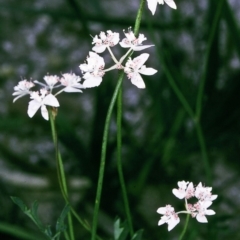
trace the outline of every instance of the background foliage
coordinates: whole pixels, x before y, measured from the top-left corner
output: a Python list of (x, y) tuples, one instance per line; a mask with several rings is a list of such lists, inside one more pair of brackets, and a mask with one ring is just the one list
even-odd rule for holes
[[(159, 70), (154, 76), (144, 77), (147, 89), (143, 90), (138, 89), (125, 78), (123, 92), (123, 164), (135, 229), (144, 228), (143, 239), (175, 239), (181, 231), (183, 222), (168, 234), (166, 226), (157, 227), (159, 216), (155, 209), (168, 203), (180, 211), (183, 207), (182, 202), (175, 199), (171, 191), (181, 179), (196, 183), (201, 182), (208, 185), (207, 169), (212, 175), (213, 193), (220, 195), (211, 208), (218, 214), (209, 217), (209, 224), (200, 224), (191, 219), (186, 239), (240, 239), (238, 228), (240, 224), (239, 212), (240, 180), (239, 174), (240, 124), (239, 96), (240, 58), (240, 2), (236, 0), (225, 1), (220, 14), (220, 20), (213, 37), (213, 42), (206, 60), (207, 47), (217, 9), (221, 1), (206, 1), (176, 0), (177, 11), (170, 9), (167, 5), (159, 6), (154, 18), (146, 6), (140, 32), (147, 36), (149, 45), (154, 41), (155, 47), (144, 51), (151, 54), (147, 65)], [(12, 99), (13, 88), (21, 78), (41, 80), (44, 75), (65, 73), (71, 71), (80, 75), (79, 65), (83, 63), (91, 47), (91, 37), (102, 31), (110, 30), (122, 33), (123, 29), (133, 26), (139, 2), (138, 0), (102, 1), (94, 0), (82, 1), (72, 0), (32, 1), (0, 0), (0, 62), (0, 194), (0, 239), (17, 239), (5, 230), (17, 225), (31, 232), (37, 229), (12, 202), (10, 196), (20, 196), (29, 206), (37, 199), (39, 203), (39, 213), (44, 223), (54, 225), (64, 206), (57, 181), (53, 144), (51, 140), (50, 125), (38, 113), (32, 120), (26, 114), (28, 99), (21, 99), (13, 104)], [(98, 174), (103, 127), (107, 110), (117, 78), (117, 72), (112, 71), (104, 76), (102, 84), (97, 88), (85, 90), (83, 94), (62, 94), (59, 100), (60, 104), (57, 120), (58, 133), (71, 193), (71, 200), (78, 213), (91, 224)], [(116, 166), (116, 112), (112, 119), (107, 156), (107, 162), (99, 224), (99, 233), (109, 239), (113, 236), (113, 223), (116, 216), (125, 219)], [(206, 168), (197, 135), (195, 121), (186, 111), (173, 89), (165, 70), (167, 70), (194, 112), (202, 78), (205, 82), (200, 122), (210, 165)], [(76, 239), (89, 239), (89, 234), (76, 223)], [(121, 56), (122, 52), (115, 48), (116, 55)]]

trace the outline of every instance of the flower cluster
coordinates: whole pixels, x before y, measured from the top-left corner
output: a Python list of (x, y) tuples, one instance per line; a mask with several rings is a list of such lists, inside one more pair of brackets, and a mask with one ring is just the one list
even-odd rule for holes
[[(17, 86), (15, 86), (13, 96), (16, 96), (13, 101), (14, 102), (21, 97), (29, 94), (31, 100), (29, 103), (27, 112), (30, 118), (34, 116), (38, 109), (41, 109), (41, 112), (44, 119), (48, 120), (49, 118), (48, 112), (46, 106), (59, 107), (59, 102), (55, 96), (62, 92), (82, 92), (81, 88), (89, 88), (99, 86), (105, 73), (106, 72), (115, 69), (122, 69), (133, 84), (139, 88), (145, 88), (145, 84), (140, 74), (147, 75), (153, 75), (158, 71), (152, 68), (147, 68), (144, 64), (147, 60), (150, 54), (144, 53), (133, 59), (128, 56), (134, 51), (140, 51), (154, 45), (144, 45), (141, 43), (147, 39), (142, 33), (136, 38), (130, 27), (128, 33), (125, 32), (125, 37), (120, 43), (119, 33), (113, 32), (109, 30), (105, 33), (101, 31), (98, 37), (97, 34), (93, 39), (92, 44), (94, 45), (92, 49), (94, 52), (90, 51), (85, 63), (79, 66), (82, 73), (83, 83), (80, 83), (81, 78), (71, 73), (64, 73), (61, 77), (48, 75), (43, 78), (46, 83), (42, 83), (36, 80), (32, 82), (32, 81), (23, 80), (19, 82)], [(118, 61), (110, 49), (119, 43), (122, 48), (128, 48), (128, 52), (123, 56)], [(105, 70), (105, 60), (97, 54), (104, 52), (107, 48), (114, 62), (113, 66)], [(38, 91), (33, 91), (31, 90), (36, 84), (40, 85), (42, 88)], [(53, 89), (58, 89), (61, 88), (57, 93), (53, 94)], [(126, 62), (125, 66), (122, 62)]]
[[(46, 106), (59, 107), (60, 105), (56, 97), (56, 96), (62, 92), (82, 92), (83, 85), (80, 82), (81, 78), (71, 73), (62, 74), (62, 78), (55, 75), (48, 75), (43, 78), (45, 83), (40, 82), (36, 80), (32, 81), (23, 80), (19, 82), (17, 86), (14, 87), (14, 91), (13, 96), (16, 96), (13, 101), (14, 102), (21, 97), (26, 95), (30, 95), (30, 99), (31, 99), (29, 103), (27, 112), (29, 117), (32, 118), (40, 107), (41, 113), (44, 119), (47, 120), (49, 119), (49, 115)], [(37, 84), (42, 87), (37, 91), (30, 90)], [(61, 88), (57, 93), (53, 94), (53, 89), (58, 89)]]
[[(212, 187), (204, 187), (201, 182), (195, 187), (192, 182), (178, 181), (178, 189), (173, 189), (172, 191), (175, 196), (180, 199), (185, 199), (185, 206), (186, 210), (178, 212), (175, 212), (174, 208), (170, 205), (166, 205), (166, 207), (161, 207), (157, 209), (157, 213), (161, 214), (163, 215), (157, 224), (160, 225), (167, 223), (168, 225), (168, 231), (172, 230), (180, 221), (180, 218), (177, 216), (181, 213), (189, 214), (199, 222), (204, 223), (208, 222), (206, 216), (207, 215), (213, 215), (215, 214), (214, 210), (208, 209), (212, 204), (212, 201), (216, 199), (218, 195), (212, 195), (211, 190), (212, 192)], [(192, 204), (188, 203), (188, 200), (194, 198), (194, 197), (198, 200)]]
[[(82, 72), (84, 80), (83, 86), (87, 88), (95, 87), (101, 85), (102, 79), (106, 72), (115, 69), (123, 69), (127, 76), (136, 87), (140, 88), (145, 88), (144, 82), (140, 74), (147, 75), (153, 75), (158, 71), (152, 68), (147, 68), (144, 64), (148, 58), (150, 54), (144, 53), (133, 59), (129, 58), (129, 55), (134, 51), (140, 51), (150, 47), (154, 45), (145, 45), (141, 44), (147, 39), (143, 34), (139, 34), (138, 39), (134, 34), (130, 27), (128, 32), (124, 32), (125, 36), (120, 42), (119, 33), (113, 32), (109, 30), (106, 33), (102, 32), (94, 37), (92, 43), (94, 45), (92, 49), (94, 52), (90, 51), (85, 63), (79, 66)], [(118, 61), (112, 52), (111, 48), (117, 45), (118, 43), (122, 48), (126, 48), (129, 50)], [(105, 70), (105, 60), (97, 53), (103, 53), (106, 49), (108, 50), (114, 63), (114, 65)], [(124, 60), (128, 58), (125, 67), (123, 64)]]

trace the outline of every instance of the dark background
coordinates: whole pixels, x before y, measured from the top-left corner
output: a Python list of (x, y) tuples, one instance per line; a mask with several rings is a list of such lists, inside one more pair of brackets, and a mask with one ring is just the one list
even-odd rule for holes
[[(239, 162), (240, 142), (240, 112), (239, 108), (240, 70), (240, 35), (239, 31), (240, 5), (239, 0), (225, 1), (223, 6), (210, 50), (207, 56), (208, 43), (212, 32), (214, 19), (221, 1), (206, 1), (176, 0), (177, 10), (170, 9), (166, 4), (158, 5), (156, 13), (152, 16), (146, 5), (140, 30), (147, 38), (146, 44), (156, 45), (143, 51), (151, 54), (145, 65), (157, 69), (158, 73), (152, 76), (143, 76), (146, 86), (144, 90), (138, 89), (125, 77), (123, 87), (123, 165), (135, 230), (144, 228), (144, 239), (177, 239), (183, 227), (186, 215), (180, 215), (181, 223), (169, 233), (166, 225), (157, 226), (160, 215), (156, 213), (157, 208), (169, 204), (173, 205), (177, 211), (183, 210), (185, 204), (175, 197), (171, 191), (182, 180), (213, 187), (213, 194), (217, 194), (218, 198), (211, 207), (217, 214), (208, 217), (209, 223), (204, 225), (191, 218), (186, 239), (240, 239), (239, 229), (240, 221), (240, 166)], [(59, 74), (72, 71), (80, 76), (79, 65), (84, 62), (91, 47), (92, 37), (102, 31), (110, 30), (121, 33), (121, 40), (124, 36), (122, 30), (134, 25), (139, 0), (104, 1), (92, 0), (85, 1), (69, 0), (40, 0), (8, 1), (0, 0), (0, 162), (0, 239), (16, 239), (6, 229), (6, 225), (14, 230), (16, 225), (29, 231), (38, 231), (32, 223), (11, 200), (10, 196), (20, 196), (29, 206), (37, 199), (39, 203), (39, 215), (44, 223), (54, 225), (64, 205), (60, 192), (57, 179), (54, 150), (51, 138), (50, 124), (42, 118), (39, 111), (31, 120), (27, 115), (28, 97), (21, 98), (13, 105), (13, 87), (22, 79), (37, 79), (41, 82), (45, 74)], [(80, 216), (91, 224), (98, 176), (103, 128), (107, 110), (117, 79), (117, 71), (111, 71), (104, 76), (102, 84), (97, 88), (87, 89), (81, 94), (61, 94), (59, 98), (60, 106), (57, 118), (58, 133), (71, 195), (71, 201)], [(124, 221), (125, 217), (116, 165), (116, 109), (111, 122), (102, 200), (100, 208), (99, 234), (112, 240), (113, 222), (117, 215)], [(175, 83), (194, 112), (200, 85), (205, 80), (200, 123), (207, 151), (207, 157), (203, 155), (194, 119), (188, 113), (173, 89), (171, 81)], [(90, 235), (75, 221), (74, 221), (77, 239), (90, 239)], [(124, 52), (119, 46), (112, 49), (119, 58)], [(208, 157), (209, 167), (204, 165)], [(107, 60), (107, 65), (112, 64)]]

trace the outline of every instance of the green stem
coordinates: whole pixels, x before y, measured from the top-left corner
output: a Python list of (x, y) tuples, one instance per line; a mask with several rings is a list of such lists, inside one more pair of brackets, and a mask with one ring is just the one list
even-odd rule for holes
[(125, 183), (124, 178), (122, 167), (121, 151), (122, 145), (122, 130), (121, 132), (122, 126), (121, 127), (122, 119), (122, 88), (120, 88), (119, 91), (118, 95), (117, 114), (117, 164), (119, 177), (122, 193), (124, 205), (130, 232), (131, 237), (133, 237), (134, 233), (130, 210), (129, 204), (126, 187)]
[(139, 31), (141, 20), (144, 7), (145, 1), (147, 0), (141, 0), (137, 15), (135, 22), (134, 31), (134, 35), (137, 36)]
[[(98, 215), (101, 197), (103, 181), (105, 166), (106, 156), (106, 152), (108, 135), (108, 131), (111, 117), (114, 105), (115, 105), (116, 99), (118, 95), (119, 90), (121, 86), (124, 74), (123, 70), (119, 76), (118, 82), (109, 106), (106, 118), (104, 129), (103, 139), (102, 143), (101, 160), (100, 165), (98, 182), (95, 203), (93, 219), (92, 233), (91, 240), (95, 240), (96, 238)], [(141, 0), (139, 9), (137, 15), (134, 28), (134, 34), (137, 35), (139, 30), (142, 14), (143, 8), (145, 1), (146, 0)], [(131, 224), (131, 221), (128, 223)]]
[[(57, 168), (59, 183), (63, 197), (64, 197), (66, 203), (68, 203), (68, 194), (67, 183), (65, 175), (63, 163), (62, 159), (58, 146), (58, 141), (56, 128), (55, 123), (55, 117), (52, 109), (50, 109), (49, 112), (51, 129), (52, 131), (52, 135), (56, 153), (57, 167)], [(68, 224), (69, 228), (70, 240), (74, 240), (75, 239), (74, 234), (72, 219), (70, 211), (68, 214)]]
[[(171, 87), (181, 103), (183, 107), (188, 114), (194, 122), (197, 135), (200, 147), (202, 157), (204, 166), (204, 170), (206, 174), (208, 182), (210, 183), (211, 181), (211, 175), (210, 166), (207, 153), (206, 146), (203, 135), (201, 127), (201, 125), (197, 116), (199, 110), (196, 110), (196, 113), (195, 113), (185, 97), (175, 82), (175, 81), (172, 74), (167, 65), (163, 54), (159, 54), (160, 50), (157, 44), (156, 43), (157, 53), (159, 58), (164, 72)], [(202, 93), (203, 87), (204, 85), (201, 84), (199, 93), (198, 98), (202, 97), (203, 91)], [(152, 33), (152, 38), (155, 43), (156, 41), (154, 35)], [(198, 109), (200, 109), (202, 105), (198, 105)], [(150, 23), (149, 24), (149, 28), (151, 29), (152, 27)], [(149, 31), (152, 32), (154, 31)]]
[(148, 27), (150, 31), (151, 37), (156, 47), (156, 52), (160, 61), (163, 71), (165, 74), (168, 82), (174, 92), (181, 103), (186, 112), (188, 113), (190, 117), (194, 120), (195, 116), (194, 112), (192, 108), (187, 100), (175, 82), (174, 78), (170, 70), (167, 65), (164, 54), (164, 52), (160, 50), (159, 45), (158, 45), (155, 37), (153, 33), (153, 29), (150, 21), (148, 21)]
[(211, 184), (212, 180), (212, 175), (209, 160), (208, 156), (205, 142), (202, 130), (201, 125), (200, 123), (196, 121), (195, 124), (195, 126), (199, 143), (202, 155), (203, 163), (205, 171), (208, 184)]
[(208, 42), (207, 49), (205, 57), (204, 65), (203, 70), (203, 74), (200, 84), (197, 96), (196, 107), (196, 118), (199, 122), (201, 116), (202, 108), (202, 103), (204, 88), (207, 76), (207, 71), (209, 63), (210, 58), (210, 54), (212, 46), (214, 39), (219, 23), (220, 18), (222, 11), (223, 4), (225, 0), (220, 0), (222, 1), (218, 2), (218, 5), (211, 29), (211, 31)]
[(188, 226), (190, 215), (191, 214), (187, 214), (186, 222), (185, 223), (184, 228), (179, 238), (179, 240), (182, 240), (186, 232)]
[(208, 183), (211, 184), (212, 179), (212, 175), (209, 161), (205, 142), (201, 126), (200, 121), (202, 110), (203, 95), (204, 91), (205, 83), (207, 78), (207, 74), (210, 58), (210, 56), (211, 50), (219, 23), (220, 18), (222, 11), (223, 4), (225, 0), (221, 0), (218, 4), (216, 12), (211, 29), (211, 31), (208, 42), (207, 47), (207, 49), (204, 64), (203, 73), (198, 92), (197, 97), (196, 105), (195, 118), (194, 118), (196, 126), (196, 131), (202, 154), (203, 162), (205, 170), (205, 172), (207, 176)]
[(9, 240), (11, 237), (10, 236), (12, 236), (16, 237), (16, 239), (32, 240), (32, 239), (39, 240), (46, 240), (46, 237), (41, 235), (39, 235), (35, 232), (30, 231), (20, 227), (18, 225), (14, 225), (7, 223), (1, 221), (0, 224), (0, 232), (7, 233), (5, 234), (11, 235), (9, 236)]
[(91, 240), (95, 240), (96, 238), (97, 227), (98, 219), (98, 215), (101, 197), (103, 181), (105, 167), (106, 153), (107, 143), (108, 137), (108, 133), (110, 122), (111, 117), (113, 109), (114, 106), (116, 101), (119, 90), (121, 86), (124, 74), (123, 71), (120, 74), (114, 93), (109, 106), (106, 118), (104, 129), (102, 144), (101, 157), (101, 158), (98, 181), (96, 197), (95, 202), (92, 231)]

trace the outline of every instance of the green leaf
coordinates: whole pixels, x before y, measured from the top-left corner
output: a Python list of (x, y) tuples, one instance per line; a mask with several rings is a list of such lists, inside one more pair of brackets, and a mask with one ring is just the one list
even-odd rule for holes
[(114, 240), (125, 240), (129, 232), (129, 230), (126, 222), (125, 221), (122, 225), (120, 222), (120, 219), (117, 219), (114, 224)]
[(134, 235), (131, 240), (141, 240), (142, 238), (143, 229), (139, 230), (138, 230)]
[(20, 198), (11, 196), (12, 197), (10, 197), (15, 204), (19, 206), (21, 210), (25, 213), (27, 212), (27, 207)]
[(48, 237), (52, 238), (52, 234), (51, 227), (49, 225), (45, 228), (44, 232)]
[(34, 220), (36, 223), (40, 228), (44, 228), (38, 216), (38, 203), (37, 201), (33, 201), (35, 202), (33, 203), (30, 211), (30, 215)]
[(65, 226), (64, 221), (66, 217), (70, 210), (70, 206), (71, 205), (67, 204), (62, 211), (60, 216), (57, 220), (56, 227), (56, 232), (62, 232), (66, 230), (66, 224)]

